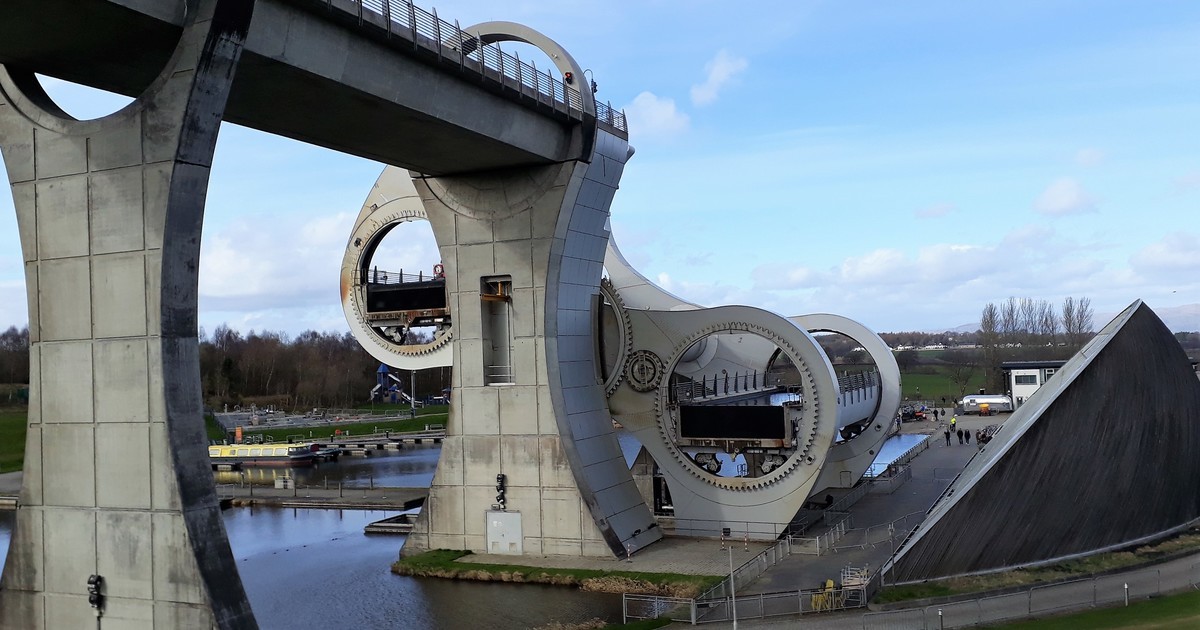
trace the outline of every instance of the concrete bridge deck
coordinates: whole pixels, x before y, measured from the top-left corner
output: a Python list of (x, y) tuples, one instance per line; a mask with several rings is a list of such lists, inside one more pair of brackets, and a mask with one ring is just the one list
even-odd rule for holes
[[(536, 73), (512, 60), (498, 73), (468, 54), (451, 24), (404, 0), (390, 1), (391, 20), (384, 17), (381, 3), (350, 0), (257, 0), (251, 25), (231, 89), (224, 119), (245, 126), (432, 175), (479, 172), (521, 166), (550, 164), (581, 157), (583, 146), (570, 132), (579, 124), (580, 80), (571, 88), (542, 68)], [(156, 0), (5, 0), (0, 29), (0, 63), (128, 96), (137, 96), (154, 80), (173, 52), (184, 22), (183, 2)], [(602, 118), (615, 132), (624, 134), (624, 116), (601, 104)]]

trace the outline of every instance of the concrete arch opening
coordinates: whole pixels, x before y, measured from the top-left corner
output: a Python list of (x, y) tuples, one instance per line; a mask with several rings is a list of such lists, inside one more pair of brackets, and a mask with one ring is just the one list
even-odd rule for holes
[(133, 102), (134, 98), (35, 73), (34, 77), (56, 106), (64, 113), (78, 120), (92, 120), (102, 118), (121, 110)]

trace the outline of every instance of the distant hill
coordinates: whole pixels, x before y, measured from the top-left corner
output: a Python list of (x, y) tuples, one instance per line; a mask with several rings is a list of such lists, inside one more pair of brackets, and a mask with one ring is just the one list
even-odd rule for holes
[[(1190, 304), (1174, 307), (1164, 307), (1154, 308), (1155, 313), (1159, 316), (1172, 332), (1193, 332), (1200, 331), (1200, 304)], [(978, 322), (974, 322), (957, 326), (952, 328), (925, 330), (921, 332), (934, 333), (946, 332), (959, 333), (975, 332), (979, 326)], [(1095, 328), (1099, 329), (1113, 319), (1118, 313), (1112, 312), (1110, 313), (1097, 313), (1094, 318)]]

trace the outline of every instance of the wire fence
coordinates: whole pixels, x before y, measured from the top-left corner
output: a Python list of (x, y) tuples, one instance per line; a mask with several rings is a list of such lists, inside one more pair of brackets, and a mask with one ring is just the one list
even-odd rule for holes
[(1038, 586), (1016, 592), (914, 608), (863, 614), (863, 630), (940, 630), (993, 624), (1024, 618), (1113, 605), (1122, 605), (1185, 589), (1200, 590), (1200, 563), (1195, 563), (1185, 570), (1176, 570), (1166, 567), (1100, 576)]
[[(356, 18), (360, 25), (370, 25), (382, 30), (388, 38), (397, 37), (408, 39), (413, 47), (433, 52), (441, 59), (456, 64), (463, 69), (471, 69), (486, 79), (494, 81), (555, 110), (579, 120), (583, 119), (584, 99), (575, 81), (584, 82), (586, 77), (561, 76), (552, 68), (539, 69), (531, 60), (521, 60), (518, 55), (503, 51), (498, 43), (484, 43), (475, 35), (462, 30), (456, 21), (452, 23), (440, 18), (435, 9), (427, 11), (405, 0), (323, 0), (325, 5)], [(623, 132), (628, 132), (626, 117), (622, 111), (612, 108), (610, 104), (596, 102), (596, 120)], [(590, 83), (584, 89), (592, 89)]]

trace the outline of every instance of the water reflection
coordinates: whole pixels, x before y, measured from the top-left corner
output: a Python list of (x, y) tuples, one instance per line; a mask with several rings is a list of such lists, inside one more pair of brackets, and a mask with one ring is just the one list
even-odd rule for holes
[[(585, 593), (569, 588), (480, 583), (401, 577), (389, 571), (405, 538), (398, 536), (369, 536), (363, 533), (363, 526), (397, 512), (274, 508), (234, 508), (223, 513), (231, 547), (253, 610), (262, 630), (320, 627), (446, 629), (469, 628), (530, 628), (554, 622), (575, 623), (594, 618), (619, 622), (621, 614), (620, 596)], [(373, 477), (377, 485), (402, 486), (429, 485), (441, 447), (416, 447), (375, 457), (347, 459), (318, 468), (290, 470), (301, 483), (318, 483), (325, 477), (363, 485)], [(7, 554), (14, 513), (0, 510), (0, 566)], [(263, 482), (285, 471), (278, 469), (249, 469), (250, 477)]]
[(362, 627), (449, 628), (528, 628), (554, 621), (575, 622), (597, 617), (612, 621), (620, 618), (620, 596), (588, 594), (565, 588), (491, 584), (407, 578), (390, 573), (389, 566), (396, 559), (403, 537), (363, 535), (362, 528), (368, 523), (391, 514), (382, 512), (243, 508), (226, 511), (225, 522), (242, 579), (262, 629), (347, 625)]
[(427, 487), (431, 484), (441, 450), (440, 445), (405, 446), (401, 451), (372, 451), (370, 456), (341, 456), (337, 462), (322, 463), (311, 467), (293, 468), (261, 467), (248, 467), (240, 471), (218, 471), (213, 474), (217, 484), (224, 484), (246, 482), (271, 486), (276, 478), (293, 477), (299, 486), (319, 486), (327, 483), (333, 488), (340, 482), (346, 487), (366, 487), (371, 484), (388, 487)]

